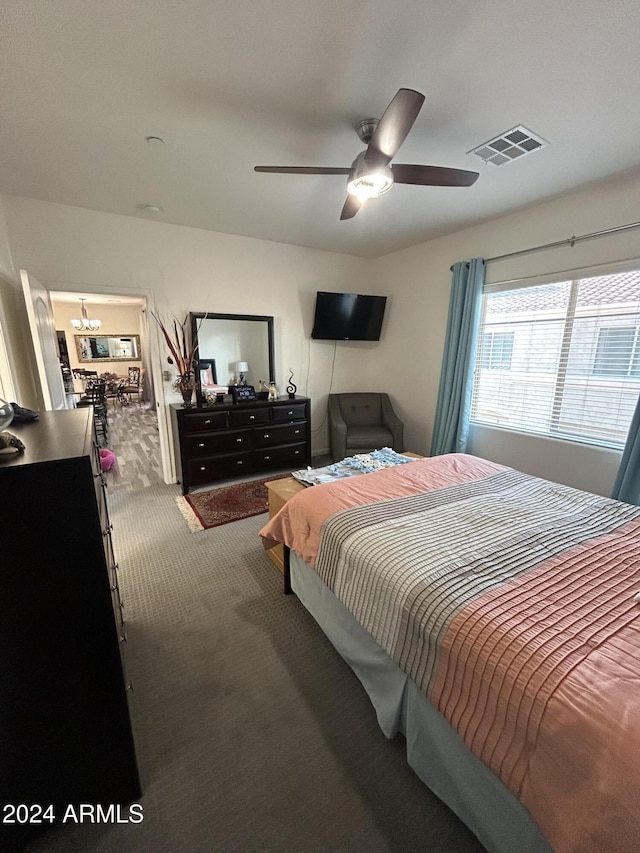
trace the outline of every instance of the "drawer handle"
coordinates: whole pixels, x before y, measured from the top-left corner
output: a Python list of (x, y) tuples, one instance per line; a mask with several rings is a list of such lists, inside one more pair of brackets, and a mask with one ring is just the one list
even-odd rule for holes
[(206, 419), (204, 422), (205, 425), (209, 425), (211, 422), (211, 420), (210, 419)]
[(236, 438), (236, 443), (242, 443), (243, 439), (241, 438)]
[(242, 465), (243, 463), (243, 461), (241, 460), (237, 460), (237, 465)]
[(300, 432), (299, 428), (294, 430), (294, 435), (298, 435)]
[(263, 438), (268, 439), (270, 437), (269, 434), (263, 434)]
[(253, 420), (255, 419), (255, 415), (250, 415), (249, 418), (249, 420)]
[(287, 414), (291, 416), (293, 415), (293, 411), (291, 410), (289, 410)]
[(295, 452), (294, 450), (294, 455), (299, 455), (300, 453), (299, 449), (298, 451), (297, 449)]
[(200, 469), (201, 471), (205, 471), (206, 470), (206, 466), (201, 466)]
[(264, 461), (268, 461), (270, 460), (270, 456), (266, 455), (262, 458), (264, 458)]
[(131, 681), (130, 680), (127, 684), (126, 689), (127, 691), (132, 692), (134, 691), (133, 685)]
[(127, 637), (125, 632), (123, 632), (119, 637), (119, 642), (122, 643), (127, 643)]
[(113, 584), (111, 587), (111, 591), (116, 591), (118, 590), (118, 586), (117, 584)]
[(199, 443), (199, 448), (201, 448), (205, 447), (205, 444), (203, 443)]

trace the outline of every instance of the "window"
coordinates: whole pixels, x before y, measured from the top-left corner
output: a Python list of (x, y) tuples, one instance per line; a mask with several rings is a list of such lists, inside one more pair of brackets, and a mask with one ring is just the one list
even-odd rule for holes
[(593, 371), (594, 374), (611, 375), (624, 377), (640, 375), (640, 353), (638, 349), (638, 326), (623, 328), (603, 328), (599, 330), (598, 340)]
[(487, 332), (483, 337), (479, 357), (481, 366), (486, 369), (509, 369), (512, 359), (514, 332)]
[(510, 289), (488, 287), (483, 299), (483, 314), (474, 379), (471, 420), (476, 422), (613, 447), (623, 447), (640, 391), (640, 271), (603, 276), (551, 282), (533, 286), (517, 286)]

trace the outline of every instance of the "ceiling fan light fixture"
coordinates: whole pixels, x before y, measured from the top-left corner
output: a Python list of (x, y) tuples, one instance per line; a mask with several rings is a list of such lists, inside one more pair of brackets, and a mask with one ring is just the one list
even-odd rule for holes
[(366, 152), (361, 152), (353, 163), (353, 170), (348, 180), (347, 189), (350, 194), (355, 195), (362, 203), (370, 198), (377, 197), (391, 189), (394, 179), (390, 166), (373, 166), (366, 161), (365, 156)]

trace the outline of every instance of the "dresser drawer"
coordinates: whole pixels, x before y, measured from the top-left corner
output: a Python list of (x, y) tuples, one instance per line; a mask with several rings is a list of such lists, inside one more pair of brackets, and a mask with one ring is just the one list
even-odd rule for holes
[(210, 456), (217, 453), (226, 453), (239, 452), (251, 449), (251, 431), (247, 429), (231, 432), (220, 432), (204, 433), (197, 435), (189, 435), (186, 439), (188, 457), (193, 460), (202, 457)]
[(190, 485), (197, 485), (236, 476), (241, 476), (252, 471), (252, 458), (250, 452), (236, 454), (229, 454), (190, 461), (188, 465), (188, 476)]
[(270, 421), (270, 414), (268, 408), (253, 409), (249, 408), (246, 409), (240, 408), (236, 410), (229, 411), (230, 419), (230, 424), (232, 427), (253, 426), (263, 424), (268, 424)]
[(304, 403), (292, 403), (294, 404), (282, 406), (274, 406), (272, 411), (273, 415), (273, 422), (288, 422), (298, 420), (304, 420), (306, 416), (306, 407)]
[(306, 453), (306, 445), (304, 443), (282, 446), (253, 451), (252, 455), (254, 466), (262, 470), (272, 468), (287, 467), (298, 468), (305, 463)]
[(299, 442), (305, 440), (306, 436), (306, 423), (296, 423), (278, 426), (273, 425), (261, 428), (257, 428), (253, 431), (255, 447), (262, 447), (293, 442)]
[(224, 429), (228, 429), (228, 412), (215, 412), (211, 412), (185, 415), (183, 420), (185, 432), (189, 433), (200, 432), (211, 430)]

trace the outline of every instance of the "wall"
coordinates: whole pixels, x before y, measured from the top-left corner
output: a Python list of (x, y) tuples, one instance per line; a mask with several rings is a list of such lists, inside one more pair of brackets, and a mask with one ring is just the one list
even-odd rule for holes
[(35, 382), (35, 357), (31, 346), (26, 312), (20, 282), (15, 270), (11, 251), (3, 199), (0, 195), (0, 384), (3, 393), (11, 399), (30, 407), (35, 405), (37, 398)]
[[(15, 266), (26, 268), (53, 289), (78, 289), (87, 284), (96, 293), (110, 288), (126, 292), (147, 291), (162, 314), (182, 316), (190, 310), (274, 315), (277, 379), (281, 392), (292, 367), (299, 392), (312, 398), (314, 453), (326, 450), (326, 394), (330, 391), (382, 389), (388, 391), (405, 427), (405, 447), (424, 454), (429, 452), (447, 317), (452, 263), (476, 256), (490, 257), (638, 221), (640, 190), (640, 170), (635, 170), (561, 197), (374, 261), (268, 242), (5, 196), (4, 201), (8, 238)], [(552, 445), (521, 434), (506, 437), (500, 430), (474, 431), (469, 450), (525, 470), (602, 493), (609, 493), (619, 456), (584, 445)], [(390, 296), (380, 342), (373, 343), (310, 341), (315, 290), (376, 292)], [(498, 281), (640, 257), (640, 228), (625, 233), (488, 265), (488, 280)]]
[[(316, 290), (353, 291), (361, 280), (365, 289), (372, 262), (355, 257), (98, 212), (15, 197), (4, 196), (9, 240), (16, 268), (24, 268), (53, 290), (66, 290), (132, 294), (143, 291), (151, 294), (150, 307), (169, 320), (173, 314), (181, 319), (188, 311), (274, 315), (276, 380), (282, 394), (292, 367), (299, 393), (312, 397), (313, 452), (323, 452), (328, 445), (325, 422), (326, 398), (333, 373), (333, 390), (367, 389), (376, 380), (369, 370), (367, 345), (341, 346), (334, 359), (334, 344), (309, 341)], [(151, 324), (161, 353), (167, 352), (156, 327)], [(167, 383), (165, 390), (169, 400), (182, 401)]]
[[(392, 291), (394, 296), (385, 334), (385, 352), (372, 351), (369, 364), (381, 387), (391, 391), (395, 406), (406, 425), (405, 442), (408, 449), (428, 454), (431, 440), (448, 309), (451, 276), (450, 267), (454, 262), (477, 256), (490, 257), (639, 221), (640, 170), (633, 170), (581, 190), (377, 260), (373, 272), (378, 292)], [(468, 451), (538, 475), (603, 494), (610, 494), (620, 453), (579, 445), (483, 428), (472, 429)], [(549, 251), (537, 252), (487, 265), (487, 280), (495, 282), (596, 265), (640, 257), (640, 228), (616, 235), (604, 237)]]

